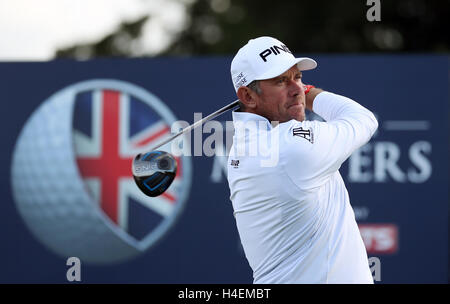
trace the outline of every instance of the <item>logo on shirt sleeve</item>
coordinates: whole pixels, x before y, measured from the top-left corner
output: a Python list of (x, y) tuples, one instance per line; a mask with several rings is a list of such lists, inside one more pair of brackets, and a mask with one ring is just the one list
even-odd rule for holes
[(238, 168), (239, 166), (239, 160), (231, 160), (231, 164), (230, 165), (235, 168)]
[(314, 143), (314, 137), (313, 133), (311, 129), (304, 129), (301, 127), (297, 128), (293, 128), (293, 136), (297, 136), (303, 138), (307, 140), (311, 143)]

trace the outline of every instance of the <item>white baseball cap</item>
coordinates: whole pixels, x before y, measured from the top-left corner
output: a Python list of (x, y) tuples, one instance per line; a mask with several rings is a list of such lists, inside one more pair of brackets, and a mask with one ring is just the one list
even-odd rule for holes
[(296, 64), (300, 71), (314, 69), (317, 65), (316, 61), (308, 57), (295, 58), (289, 49), (283, 43), (276, 39), (271, 37), (264, 36), (258, 38), (249, 40), (247, 44), (242, 47), (237, 53), (233, 59), (231, 65), (231, 74), (234, 87), (236, 91), (242, 86), (246, 86), (254, 80), (262, 80), (276, 77), (284, 73)]

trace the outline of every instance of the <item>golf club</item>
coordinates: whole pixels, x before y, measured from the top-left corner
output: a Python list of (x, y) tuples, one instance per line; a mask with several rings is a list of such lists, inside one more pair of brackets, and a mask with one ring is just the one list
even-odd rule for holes
[(179, 132), (157, 144), (148, 152), (143, 155), (139, 153), (134, 159), (132, 165), (132, 169), (134, 180), (141, 191), (145, 194), (151, 197), (155, 197), (164, 193), (173, 181), (176, 175), (177, 165), (175, 158), (169, 153), (155, 150), (167, 143), (212, 119), (228, 111), (239, 107), (239, 100), (236, 100), (185, 128)]

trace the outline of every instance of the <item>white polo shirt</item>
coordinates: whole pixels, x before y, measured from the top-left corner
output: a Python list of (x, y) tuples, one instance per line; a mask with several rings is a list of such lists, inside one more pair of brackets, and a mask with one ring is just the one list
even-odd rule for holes
[(338, 170), (343, 162), (357, 149), (367, 143), (378, 127), (377, 120), (371, 112), (349, 98), (323, 91), (314, 100), (313, 111), (323, 117), (327, 122), (291, 120), (273, 127), (265, 117), (245, 112), (233, 112), (235, 131), (228, 161), (228, 182), (237, 226), (246, 257), (253, 271), (254, 283), (373, 283), (366, 250), (361, 237), (343, 180)]

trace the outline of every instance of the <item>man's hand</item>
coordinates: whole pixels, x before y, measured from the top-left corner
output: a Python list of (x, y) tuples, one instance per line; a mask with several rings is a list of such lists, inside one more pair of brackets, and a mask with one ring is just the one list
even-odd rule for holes
[(312, 111), (313, 107), (313, 102), (315, 98), (319, 93), (323, 92), (323, 90), (319, 88), (316, 88), (312, 85), (304, 85), (305, 93), (305, 98), (306, 108), (311, 111)]

